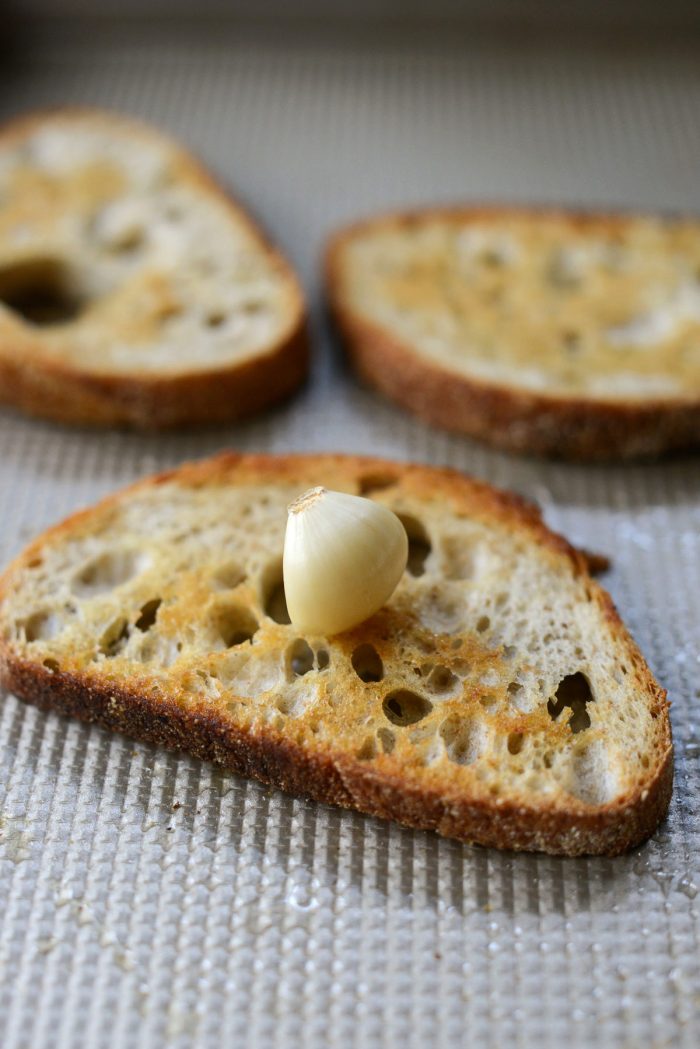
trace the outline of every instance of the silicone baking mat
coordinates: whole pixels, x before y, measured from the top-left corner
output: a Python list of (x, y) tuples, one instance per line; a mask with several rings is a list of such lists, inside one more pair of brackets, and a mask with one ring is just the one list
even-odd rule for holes
[(531, 39), (402, 37), (344, 32), (343, 39), (291, 31), (283, 43), (231, 29), (152, 30), (148, 36), (82, 26), (69, 33), (45, 33), (1, 74), (0, 115), (57, 102), (106, 104), (152, 118), (192, 145), (264, 220), (302, 272), (314, 309), (315, 372), (306, 390), (286, 406), (246, 425), (165, 437), (71, 431), (0, 411), (0, 551), (3, 563), (42, 527), (134, 478), (225, 447), (274, 451), (335, 449), (452, 465), (540, 501), (548, 522), (574, 540), (614, 558), (606, 583), (673, 703), (677, 782), (669, 818), (649, 843), (623, 858), (575, 861), (473, 848), (282, 795), (191, 760), (34, 710), (8, 697), (0, 706), (0, 1042), (4, 1048), (248, 1046), (252, 1049), (496, 1046), (696, 1047), (700, 1042), (700, 717), (700, 458), (677, 457), (659, 465), (584, 469), (508, 457), (422, 426), (355, 384), (324, 324), (317, 267), (322, 238), (335, 224), (383, 207), (447, 200), (508, 200), (700, 209), (700, 55), (691, 45)]

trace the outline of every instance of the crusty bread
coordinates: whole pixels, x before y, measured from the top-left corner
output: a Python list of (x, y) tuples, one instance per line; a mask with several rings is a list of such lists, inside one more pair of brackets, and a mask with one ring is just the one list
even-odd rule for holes
[[(566, 854), (618, 853), (650, 835), (667, 808), (672, 784), (672, 749), (666, 699), (620, 620), (608, 595), (590, 577), (584, 556), (546, 528), (535, 508), (452, 471), (341, 456), (257, 457), (230, 454), (194, 464), (140, 483), (59, 525), (34, 541), (0, 580), (0, 663), (4, 685), (29, 702), (200, 756), (284, 789), (479, 844)], [(365, 624), (340, 636), (300, 637), (288, 622), (280, 578), (287, 503), (315, 483), (377, 499), (399, 513), (412, 540), (408, 568), (389, 604)]]
[(297, 277), (238, 205), (234, 204), (192, 157), (164, 135), (134, 120), (97, 110), (59, 110), (18, 119), (0, 131), (0, 399), (32, 413), (63, 422), (156, 428), (237, 419), (290, 394), (304, 378), (307, 365), (306, 313)]
[(327, 287), (330, 304), (359, 373), (376, 387), (429, 422), (479, 438), (504, 449), (587, 461), (645, 456), (700, 444), (700, 220), (493, 208), (425, 211), (370, 220), (340, 232), (330, 243), (327, 258)]

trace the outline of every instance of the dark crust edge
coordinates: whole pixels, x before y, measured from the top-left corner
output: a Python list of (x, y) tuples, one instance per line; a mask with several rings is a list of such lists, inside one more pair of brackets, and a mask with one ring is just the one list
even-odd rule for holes
[(640, 403), (622, 400), (614, 402), (578, 397), (548, 395), (471, 379), (428, 361), (381, 326), (369, 321), (343, 303), (342, 250), (357, 233), (393, 224), (407, 226), (433, 216), (460, 219), (538, 214), (567, 218), (575, 228), (602, 221), (614, 228), (632, 220), (636, 215), (570, 211), (548, 208), (483, 207), (467, 208), (436, 208), (392, 214), (350, 225), (332, 236), (327, 243), (324, 264), (326, 295), (329, 311), (354, 367), (364, 381), (432, 425), (473, 437), (505, 451), (583, 462), (600, 462), (653, 457), (665, 452), (700, 447), (700, 400), (662, 399)]
[(19, 698), (43, 709), (73, 716), (135, 738), (185, 752), (294, 794), (349, 808), (467, 842), (502, 848), (538, 851), (562, 855), (616, 855), (633, 847), (651, 835), (669, 807), (673, 781), (673, 750), (666, 692), (656, 681), (621, 620), (610, 595), (590, 577), (586, 556), (544, 525), (538, 508), (520, 497), (469, 478), (455, 470), (338, 454), (271, 456), (226, 452), (144, 479), (75, 514), (37, 537), (10, 565), (0, 579), (0, 603), (14, 574), (48, 541), (87, 524), (96, 511), (106, 511), (139, 490), (177, 480), (195, 487), (209, 483), (224, 483), (238, 472), (245, 481), (255, 477), (258, 483), (288, 478), (311, 467), (332, 469), (334, 463), (361, 473), (393, 473), (397, 479), (412, 478), (417, 487), (436, 496), (447, 490), (458, 501), (468, 495), (473, 508), (525, 533), (544, 555), (567, 561), (573, 574), (583, 580), (590, 598), (598, 604), (614, 639), (637, 668), (659, 731), (660, 761), (645, 779), (642, 787), (612, 803), (591, 806), (573, 799), (567, 811), (542, 803), (533, 808), (488, 798), (456, 796), (406, 784), (402, 778), (373, 770), (370, 765), (327, 747), (312, 751), (267, 728), (261, 734), (235, 726), (205, 704), (188, 708), (169, 697), (98, 683), (86, 676), (66, 674), (17, 655), (9, 641), (0, 640), (0, 682)]
[(434, 791), (412, 789), (400, 780), (376, 774), (365, 764), (331, 752), (311, 752), (275, 733), (257, 734), (231, 725), (226, 719), (202, 707), (189, 710), (163, 696), (155, 697), (117, 687), (96, 687), (93, 682), (17, 659), (5, 650), (0, 653), (2, 681), (17, 697), (44, 710), (71, 716), (130, 737), (183, 752), (295, 795), (339, 806), (466, 842), (503, 849), (538, 851), (561, 855), (617, 855), (630, 849), (651, 835), (669, 807), (673, 777), (672, 754), (670, 746), (644, 798), (601, 807), (586, 811), (533, 810), (512, 804), (499, 805), (482, 799), (449, 797)]
[(295, 317), (288, 330), (275, 343), (240, 362), (225, 367), (161, 377), (137, 372), (127, 375), (102, 375), (55, 361), (26, 358), (5, 344), (0, 362), (0, 400), (27, 413), (61, 423), (97, 426), (121, 425), (138, 429), (151, 430), (235, 421), (254, 414), (288, 397), (306, 379), (310, 356), (308, 322), (304, 297), (295, 271), (250, 214), (182, 144), (146, 122), (110, 109), (73, 106), (59, 106), (48, 109), (31, 111), (5, 122), (0, 128), (0, 146), (59, 116), (103, 120), (166, 145), (186, 167), (202, 192), (216, 196), (238, 220), (251, 231), (275, 268), (284, 274), (292, 293)]

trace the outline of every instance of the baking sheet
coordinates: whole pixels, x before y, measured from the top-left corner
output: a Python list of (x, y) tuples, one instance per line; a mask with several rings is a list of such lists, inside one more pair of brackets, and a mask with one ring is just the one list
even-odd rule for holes
[(61, 101), (106, 104), (146, 116), (188, 141), (264, 220), (299, 267), (314, 305), (314, 381), (290, 404), (246, 425), (164, 437), (72, 431), (0, 411), (0, 555), (3, 563), (42, 527), (141, 475), (225, 448), (275, 451), (336, 449), (451, 465), (537, 499), (549, 524), (615, 560), (606, 582), (657, 675), (670, 691), (676, 750), (676, 788), (669, 818), (648, 844), (619, 859), (568, 860), (472, 848), (285, 796), (194, 761), (33, 710), (9, 697), (0, 707), (0, 1044), (6, 1049), (25, 1047), (298, 1047), (552, 1046), (696, 1047), (700, 1042), (700, 643), (700, 458), (680, 457), (652, 466), (580, 468), (507, 457), (422, 426), (355, 384), (328, 334), (320, 305), (317, 261), (323, 237), (335, 224), (384, 207), (437, 201), (494, 199), (700, 210), (700, 55), (692, 43), (577, 41), (422, 34), (418, 37), (288, 32), (283, 42), (233, 27), (139, 32), (110, 24), (43, 33), (1, 73), (0, 115)]

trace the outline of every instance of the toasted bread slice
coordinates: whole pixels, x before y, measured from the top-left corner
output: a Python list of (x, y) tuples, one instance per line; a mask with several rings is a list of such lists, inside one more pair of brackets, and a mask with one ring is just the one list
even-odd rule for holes
[(331, 306), (358, 372), (376, 387), (429, 422), (479, 438), (504, 449), (581, 460), (600, 460), (643, 456), (700, 444), (700, 220), (504, 209), (430, 210), (381, 218), (345, 229), (331, 241), (327, 256), (327, 289)]
[(234, 204), (192, 157), (165, 136), (143, 124), (112, 113), (88, 110), (59, 110), (18, 119), (0, 131), (0, 399), (32, 413), (62, 422), (156, 428), (238, 419), (290, 394), (304, 378), (307, 365), (305, 306), (295, 274), (240, 207)]
[[(618, 853), (650, 835), (667, 808), (672, 784), (672, 748), (666, 700), (605, 592), (590, 577), (584, 557), (544, 526), (535, 508), (451, 471), (340, 456), (264, 457), (225, 455), (142, 482), (47, 531), (18, 558), (0, 581), (0, 663), (5, 686), (26, 701), (197, 755), (286, 790), (479, 844), (566, 854)], [(387, 606), (358, 628), (336, 637), (298, 635), (288, 621), (280, 576), (287, 503), (308, 487), (318, 484), (379, 499), (400, 514), (412, 542), (407, 571)]]

